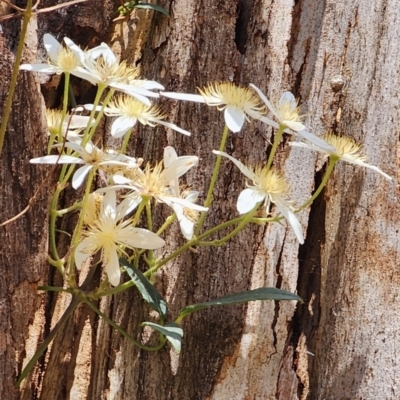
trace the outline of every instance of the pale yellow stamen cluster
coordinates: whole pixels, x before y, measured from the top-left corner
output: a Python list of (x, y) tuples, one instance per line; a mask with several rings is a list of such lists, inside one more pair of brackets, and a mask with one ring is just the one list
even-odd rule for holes
[(103, 197), (101, 194), (97, 193), (91, 193), (89, 196), (86, 210), (84, 218), (84, 221), (85, 225), (94, 225), (97, 220), (99, 219), (101, 206), (102, 205)]
[(160, 108), (156, 106), (149, 106), (138, 100), (130, 96), (118, 96), (109, 102), (108, 108), (110, 108), (113, 114), (113, 109), (117, 110), (119, 115), (126, 117), (138, 119), (141, 124), (146, 125), (154, 126), (157, 124), (148, 121), (151, 120), (161, 120), (165, 118), (165, 116), (162, 112)]
[(324, 135), (324, 140), (336, 149), (335, 154), (338, 158), (345, 156), (355, 161), (366, 161), (367, 158), (362, 152), (361, 146), (357, 143), (352, 138), (348, 137), (340, 137), (330, 132)]
[[(183, 212), (187, 219), (194, 223), (198, 222), (200, 216), (200, 212), (187, 207), (183, 207)], [(191, 190), (187, 189), (182, 191), (182, 195), (180, 197), (184, 199), (186, 198), (190, 191)]]
[[(219, 83), (211, 84), (203, 89), (199, 89), (200, 93), (205, 99), (208, 105), (228, 105), (237, 107), (242, 110), (252, 109), (254, 112), (263, 113), (265, 112), (265, 108), (261, 103), (259, 98), (254, 93), (254, 92), (247, 88), (239, 87), (232, 83), (227, 82), (225, 83)], [(218, 109), (223, 109), (223, 107)]]
[(132, 170), (129, 177), (140, 189), (140, 194), (153, 197), (157, 197), (161, 195), (167, 195), (166, 184), (163, 178), (162, 171), (163, 170), (162, 161), (153, 168), (152, 168), (149, 162), (143, 170), (136, 169)]
[(55, 60), (50, 60), (48, 61), (49, 65), (52, 65), (58, 67), (61, 71), (66, 72), (71, 72), (75, 69), (81, 65), (80, 61), (76, 55), (67, 47), (63, 47), (57, 54), (57, 59)]
[(279, 101), (278, 105), (276, 106), (276, 110), (279, 117), (279, 120), (284, 121), (298, 122), (301, 123), (303, 122), (305, 116), (303, 115), (299, 115), (300, 108), (298, 105), (298, 100), (294, 100), (289, 102), (285, 101)]
[(120, 62), (122, 63), (115, 62), (111, 64), (101, 56), (96, 61), (95, 69), (101, 80), (105, 82), (112, 78), (113, 82), (118, 81), (121, 83), (128, 83), (129, 80), (138, 79), (139, 75), (138, 69), (127, 65), (125, 61)]
[[(46, 109), (46, 119), (49, 133), (53, 136), (58, 135), (60, 132), (60, 125), (62, 117), (62, 111), (57, 109)], [(68, 120), (69, 116), (67, 113), (65, 120)]]
[(277, 173), (270, 169), (266, 169), (266, 167), (259, 166), (254, 168), (254, 173), (258, 179), (254, 183), (255, 185), (264, 191), (272, 195), (284, 195), (288, 194), (289, 190), (289, 185), (281, 175)]

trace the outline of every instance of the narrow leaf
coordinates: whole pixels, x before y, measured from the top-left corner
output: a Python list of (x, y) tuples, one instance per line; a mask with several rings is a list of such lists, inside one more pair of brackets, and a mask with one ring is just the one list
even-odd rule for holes
[(163, 334), (171, 344), (177, 352), (181, 352), (181, 342), (183, 335), (183, 331), (181, 327), (177, 324), (173, 322), (170, 322), (163, 326), (150, 322), (143, 322), (142, 325), (149, 326), (155, 330)]
[(156, 311), (160, 314), (163, 318), (166, 317), (168, 311), (166, 303), (162, 296), (159, 293), (143, 274), (142, 272), (130, 264), (124, 259), (120, 258), (120, 263), (138, 289), (142, 296), (145, 301)]
[(242, 303), (259, 300), (293, 300), (303, 302), (303, 300), (297, 295), (285, 290), (274, 288), (263, 287), (256, 289), (228, 295), (203, 303), (190, 305), (181, 310), (176, 321), (180, 322), (183, 318), (192, 313), (212, 306), (223, 306)]
[(169, 13), (161, 6), (155, 4), (145, 3), (140, 3), (136, 5), (135, 4), (134, 8), (147, 9), (152, 9), (152, 10), (160, 12), (167, 16), (169, 16)]

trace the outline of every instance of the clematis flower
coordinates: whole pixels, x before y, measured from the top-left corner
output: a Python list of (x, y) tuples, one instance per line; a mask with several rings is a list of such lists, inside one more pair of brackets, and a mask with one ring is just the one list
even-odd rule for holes
[(361, 146), (355, 142), (352, 138), (346, 137), (340, 137), (332, 133), (327, 133), (323, 138), (327, 145), (332, 147), (334, 151), (327, 151), (325, 146), (320, 147), (313, 143), (294, 142), (290, 143), (291, 146), (311, 149), (323, 153), (327, 156), (337, 160), (342, 160), (346, 162), (374, 170), (382, 175), (388, 180), (392, 180), (392, 177), (382, 171), (378, 167), (365, 163), (367, 157), (362, 153)]
[(153, 81), (140, 80), (138, 69), (127, 65), (126, 61), (118, 62), (114, 54), (108, 45), (104, 43), (90, 50), (86, 51), (81, 50), (73, 41), (68, 38), (63, 38), (68, 47), (76, 56), (84, 67), (85, 71), (73, 74), (90, 82), (94, 85), (103, 85), (125, 93), (150, 106), (150, 100), (146, 97), (151, 97), (158, 98), (160, 94), (150, 91), (154, 89), (164, 90), (163, 86), (157, 82)]
[[(88, 125), (89, 120), (89, 116), (74, 115), (70, 116), (67, 112), (62, 125), (61, 132), (60, 131), (60, 125), (62, 117), (62, 111), (57, 109), (46, 109), (46, 117), (49, 135), (52, 137), (63, 136), (67, 135), (68, 140), (76, 140), (79, 138), (78, 133)], [(93, 119), (92, 124), (95, 123)]]
[[(126, 209), (123, 204), (116, 205), (116, 192), (112, 190), (105, 193), (101, 203), (99, 216), (96, 219), (96, 211), (90, 213), (92, 219), (85, 234), (86, 237), (79, 243), (75, 250), (75, 259), (76, 267), (80, 270), (82, 265), (86, 259), (98, 251), (101, 251), (101, 258), (110, 283), (114, 286), (119, 285), (121, 275), (119, 263), (119, 255), (124, 253), (120, 246), (124, 246), (131, 249), (135, 248), (152, 250), (160, 248), (165, 244), (164, 240), (154, 233), (147, 230), (130, 226), (131, 220), (122, 221), (127, 214)], [(92, 207), (96, 207), (93, 201)]]
[(192, 210), (201, 211), (206, 211), (207, 209), (192, 202), (192, 198), (189, 199), (174, 195), (175, 192), (170, 188), (170, 183), (175, 181), (198, 163), (198, 156), (182, 156), (175, 159), (164, 161), (165, 168), (162, 167), (162, 163), (157, 164), (153, 169), (148, 163), (143, 170), (139, 168), (131, 169), (125, 171), (114, 175), (113, 180), (117, 185), (101, 189), (100, 191), (114, 190), (119, 189), (129, 189), (133, 191), (129, 196), (133, 205), (135, 201), (138, 205), (143, 197), (151, 197), (158, 201), (166, 204), (173, 208), (177, 204)]
[(247, 88), (240, 87), (230, 82), (219, 83), (211, 84), (203, 89), (199, 89), (201, 95), (180, 93), (166, 92), (159, 93), (163, 96), (179, 100), (184, 100), (202, 103), (205, 103), (210, 106), (216, 106), (220, 111), (224, 110), (225, 123), (232, 132), (239, 132), (244, 124), (245, 120), (249, 120), (248, 116), (255, 119), (260, 119), (265, 110), (264, 106), (260, 102), (258, 98), (254, 95), (252, 91)]
[[(159, 124), (163, 125), (180, 133), (190, 136), (190, 132), (182, 129), (174, 124), (164, 121), (165, 115), (163, 115), (159, 107), (149, 106), (140, 101), (128, 96), (119, 96), (114, 100), (110, 101), (108, 105), (104, 109), (105, 115), (113, 117), (119, 117), (112, 123), (111, 130), (111, 135), (116, 138), (120, 138), (123, 136), (135, 126), (137, 122), (139, 122), (144, 125), (148, 125), (153, 127)], [(93, 105), (88, 104), (84, 107), (89, 110), (93, 110)], [(100, 106), (96, 107), (100, 110)]]
[[(198, 206), (197, 211), (192, 208), (185, 207), (180, 204), (172, 201), (170, 205), (176, 214), (183, 235), (187, 240), (191, 240), (193, 236), (195, 223), (196, 223), (199, 217), (199, 211), (207, 212), (209, 208)], [(175, 198), (181, 198), (194, 204), (195, 204), (199, 195), (198, 191), (185, 190), (181, 192), (179, 184), (179, 180), (176, 176), (172, 181), (169, 182), (169, 187), (172, 193)], [(164, 166), (167, 168), (173, 168), (179, 158), (175, 150), (172, 146), (167, 146), (164, 150)]]
[(244, 214), (252, 210), (259, 203), (264, 202), (267, 214), (272, 202), (285, 218), (291, 226), (300, 244), (304, 244), (304, 240), (301, 226), (297, 218), (283, 198), (289, 193), (289, 188), (287, 182), (277, 173), (272, 170), (261, 167), (251, 168), (247, 167), (238, 160), (224, 152), (214, 150), (212, 153), (223, 156), (231, 160), (240, 170), (246, 177), (252, 181), (253, 185), (248, 185), (248, 187), (240, 193), (237, 202), (237, 209), (240, 214)]
[[(98, 168), (104, 166), (131, 166), (132, 159), (115, 153), (108, 153), (103, 151), (90, 142), (85, 145), (84, 147), (77, 143), (69, 142), (64, 144), (64, 146), (71, 149), (77, 153), (80, 157), (72, 155), (49, 155), (32, 159), (29, 162), (33, 164), (85, 164), (75, 171), (72, 180), (72, 185), (74, 189), (79, 188), (87, 175), (92, 168)], [(59, 147), (63, 145), (56, 145)]]
[(249, 86), (256, 91), (262, 100), (273, 115), (277, 119), (278, 123), (262, 115), (259, 119), (263, 122), (277, 129), (281, 126), (285, 128), (284, 132), (291, 133), (291, 130), (296, 132), (304, 138), (322, 148), (324, 148), (328, 151), (333, 151), (332, 147), (315, 135), (307, 131), (305, 126), (303, 123), (304, 116), (299, 115), (299, 108), (298, 103), (294, 96), (291, 92), (284, 92), (275, 106), (274, 106), (256, 85), (250, 84)]
[(36, 64), (23, 64), (20, 66), (20, 70), (24, 70), (44, 73), (47, 74), (57, 74), (66, 73), (77, 74), (85, 72), (79, 59), (69, 48), (63, 47), (51, 34), (45, 34), (43, 37), (44, 45), (48, 55), (48, 63)]

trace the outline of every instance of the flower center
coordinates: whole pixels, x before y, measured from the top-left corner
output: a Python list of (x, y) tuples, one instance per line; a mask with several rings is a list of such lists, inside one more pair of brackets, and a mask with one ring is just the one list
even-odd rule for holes
[(49, 61), (50, 65), (54, 64), (63, 71), (66, 72), (71, 72), (81, 65), (81, 64), (78, 58), (70, 49), (66, 47), (67, 48), (62, 48), (57, 54), (57, 59), (54, 61)]
[(323, 136), (325, 141), (336, 149), (335, 155), (340, 158), (343, 156), (346, 156), (354, 160), (365, 161), (367, 158), (362, 152), (361, 146), (357, 143), (351, 138), (347, 137), (340, 137), (330, 132)]
[(243, 111), (250, 109), (254, 112), (263, 113), (265, 110), (258, 97), (250, 89), (236, 86), (235, 84), (228, 82), (220, 83), (211, 84), (203, 89), (199, 89), (200, 93), (205, 99), (208, 105), (225, 105), (237, 107)]

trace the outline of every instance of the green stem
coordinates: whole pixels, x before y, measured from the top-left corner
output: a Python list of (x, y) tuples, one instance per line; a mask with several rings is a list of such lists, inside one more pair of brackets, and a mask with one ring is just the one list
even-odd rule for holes
[[(210, 207), (213, 199), (213, 192), (218, 178), (220, 166), (221, 164), (222, 156), (218, 154), (212, 177), (208, 190), (207, 197), (204, 204), (205, 207)], [(229, 129), (227, 125), (225, 125), (222, 136), (220, 144), (219, 151), (223, 152), (225, 150), (226, 142), (228, 137)], [(204, 223), (207, 213), (208, 212), (202, 212), (197, 225), (194, 232), (194, 236), (198, 235)]]
[(16, 387), (20, 387), (19, 386), (23, 380), (29, 373), (47, 348), (56, 335), (60, 330), (68, 319), (71, 316), (82, 300), (80, 296), (76, 296), (78, 297), (73, 298), (70, 304), (60, 319), (46, 338), (41, 344), (30, 361), (27, 364), (21, 373), (16, 383)]
[(38, 286), (37, 290), (45, 291), (58, 292), (62, 292), (71, 293), (71, 291), (62, 287), (44, 286)]
[[(63, 105), (62, 114), (58, 131), (59, 133), (58, 141), (60, 144), (64, 140), (63, 135), (64, 134), (63, 129), (63, 125), (67, 112), (68, 101), (68, 97), (70, 81), (70, 74), (69, 72), (65, 72), (64, 92), (63, 97)], [(54, 142), (54, 137), (51, 136), (48, 144), (47, 153), (50, 154), (51, 148)], [(65, 135), (67, 135), (67, 131), (66, 130)]]
[(267, 164), (266, 169), (267, 170), (269, 170), (272, 164), (277, 148), (283, 134), (284, 130), (286, 127), (285, 126), (280, 124), (279, 127), (277, 134), (275, 136), (273, 146), (269, 155)]
[(13, 70), (7, 97), (2, 118), (0, 129), (0, 157), (1, 157), (5, 136), (6, 129), (11, 112), (13, 98), (18, 76), (20, 63), (22, 56), (26, 34), (30, 19), (33, 15), (32, 11), (32, 0), (28, 0), (26, 8), (23, 14), (23, 22), (18, 44), (18, 46), (15, 58)]
[(259, 202), (250, 212), (248, 212), (240, 223), (233, 231), (223, 238), (218, 240), (214, 240), (209, 242), (205, 242), (199, 241), (199, 245), (202, 246), (213, 246), (217, 247), (222, 245), (239, 233), (251, 220), (254, 214), (257, 210), (259, 206)]
[(321, 182), (317, 190), (313, 193), (312, 197), (308, 200), (301, 206), (295, 210), (295, 214), (302, 210), (309, 206), (318, 196), (326, 185), (327, 182), (333, 170), (335, 165), (339, 159), (335, 157), (331, 157), (326, 171), (322, 181)]
[[(97, 128), (104, 113), (104, 110), (106, 106), (110, 100), (115, 91), (115, 89), (110, 89), (110, 90), (103, 102), (100, 110), (98, 114), (92, 127), (91, 127), (86, 141), (83, 141), (83, 147), (90, 140), (91, 140)], [(91, 118), (89, 121), (89, 126), (91, 122)], [(94, 105), (97, 106), (97, 104)]]
[(134, 217), (132, 220), (131, 226), (134, 227), (136, 226), (139, 221), (141, 214), (146, 205), (149, 200), (149, 198), (144, 196), (143, 195), (142, 200), (138, 207)]
[(131, 342), (136, 346), (143, 350), (150, 351), (157, 351), (161, 349), (165, 344), (166, 340), (165, 336), (160, 334), (160, 342), (157, 346), (151, 347), (143, 345), (137, 341), (131, 336), (123, 329), (103, 313), (90, 301), (86, 299), (85, 303), (111, 326), (116, 330), (123, 336)]
[(96, 112), (97, 105), (99, 104), (102, 94), (106, 88), (106, 86), (99, 84), (95, 99), (93, 104), (93, 108), (90, 114), (88, 123), (83, 134), (82, 141), (82, 147), (83, 147), (87, 144), (90, 139), (90, 135), (89, 134), (91, 126), (91, 122), (95, 119), (94, 116)]
[(132, 130), (129, 130), (129, 132), (125, 134), (122, 145), (120, 150), (120, 154), (125, 154), (126, 152), (127, 146), (132, 133)]
[(176, 216), (177, 215), (173, 214), (166, 219), (164, 223), (159, 229), (156, 233), (159, 237), (176, 219)]

